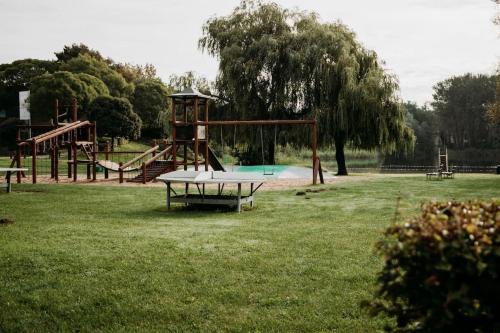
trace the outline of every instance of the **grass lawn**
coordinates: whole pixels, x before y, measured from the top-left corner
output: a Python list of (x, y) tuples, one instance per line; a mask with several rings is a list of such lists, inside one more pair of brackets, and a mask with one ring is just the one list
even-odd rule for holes
[(70, 185), (14, 185), (14, 193), (0, 195), (0, 218), (9, 218), (15, 223), (0, 226), (0, 332), (110, 331), (215, 332), (225, 331), (280, 332), (373, 332), (382, 330), (385, 320), (369, 318), (359, 306), (360, 301), (370, 297), (381, 260), (373, 254), (374, 244), (393, 217), (397, 196), (401, 197), (401, 214), (407, 216), (417, 213), (420, 202), (430, 199), (462, 199), (499, 197), (500, 177), (493, 175), (457, 175), (456, 180), (426, 181), (423, 175), (392, 176), (388, 175), (372, 175), (362, 180), (341, 180), (336, 184), (324, 186), (326, 191), (296, 197), (296, 190), (258, 192), (256, 199), (256, 209), (242, 213), (186, 210), (181, 208), (167, 213), (164, 206), (165, 192), (162, 188)]

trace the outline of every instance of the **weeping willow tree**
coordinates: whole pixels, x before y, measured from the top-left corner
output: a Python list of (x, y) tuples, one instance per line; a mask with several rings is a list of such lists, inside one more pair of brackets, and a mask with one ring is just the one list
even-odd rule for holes
[[(413, 143), (413, 135), (405, 124), (403, 111), (399, 106), (396, 94), (398, 88), (396, 80), (385, 73), (379, 64), (375, 53), (365, 49), (356, 41), (355, 34), (340, 23), (330, 24), (321, 24), (315, 14), (284, 9), (277, 4), (258, 1), (244, 0), (229, 16), (212, 18), (203, 26), (203, 36), (199, 42), (200, 48), (219, 59), (219, 70), (216, 82), (218, 93), (231, 103), (234, 113), (241, 119), (293, 119), (316, 116), (319, 124), (319, 142), (324, 145), (335, 144), (339, 175), (347, 175), (343, 148), (348, 144), (360, 148), (393, 150), (399, 145)], [(274, 146), (272, 140), (267, 140), (269, 144), (269, 156), (274, 160)], [(246, 134), (255, 136), (255, 130)], [(300, 130), (294, 134), (303, 134)]]
[[(203, 27), (203, 36), (199, 42), (199, 47), (220, 60), (216, 86), (218, 93), (224, 100), (229, 101), (232, 114), (239, 119), (297, 119), (304, 113), (301, 101), (301, 81), (297, 79), (297, 69), (300, 69), (300, 56), (297, 52), (294, 41), (296, 24), (304, 15), (286, 10), (273, 3), (264, 3), (256, 1), (242, 1), (230, 16), (210, 18)], [(274, 149), (273, 132), (269, 128), (264, 130), (266, 149), (269, 161), (274, 161)], [(239, 134), (251, 142), (258, 142), (259, 131), (249, 128), (241, 128)]]
[(310, 75), (308, 94), (312, 94), (316, 110), (320, 133), (319, 138), (320, 142), (327, 145), (334, 142), (339, 175), (347, 175), (344, 151), (346, 144), (361, 149), (380, 149), (386, 152), (392, 152), (399, 148), (412, 149), (414, 142), (413, 131), (405, 123), (404, 111), (397, 96), (398, 87), (397, 80), (392, 76), (386, 73), (379, 63), (375, 52), (367, 50), (356, 41), (355, 34), (342, 24), (321, 24), (314, 20), (303, 21), (298, 33), (304, 40), (309, 40), (314, 46), (307, 56), (311, 65), (305, 67), (304, 75)]

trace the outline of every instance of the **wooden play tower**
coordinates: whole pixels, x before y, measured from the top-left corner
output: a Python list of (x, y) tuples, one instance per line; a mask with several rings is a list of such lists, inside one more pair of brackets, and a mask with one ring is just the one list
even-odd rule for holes
[[(172, 153), (174, 170), (181, 164), (186, 171), (188, 166), (188, 150), (192, 150), (193, 156), (192, 164), (197, 172), (201, 165), (207, 172), (210, 166), (216, 171), (224, 171), (224, 168), (218, 160), (209, 146), (208, 137), (209, 126), (208, 113), (209, 102), (213, 98), (197, 91), (191, 88), (187, 88), (178, 93), (170, 95), (172, 99), (172, 113), (171, 117), (172, 133)], [(178, 155), (181, 155), (181, 160), (177, 161)]]

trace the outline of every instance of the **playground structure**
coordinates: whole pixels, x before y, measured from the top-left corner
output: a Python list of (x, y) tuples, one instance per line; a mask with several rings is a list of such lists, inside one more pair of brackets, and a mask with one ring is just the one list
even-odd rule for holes
[[(317, 184), (318, 176), (321, 183), (324, 183), (323, 175), (320, 161), (317, 155), (317, 124), (315, 119), (309, 120), (225, 120), (209, 121), (208, 114), (208, 104), (212, 97), (203, 94), (191, 88), (186, 88), (181, 92), (171, 95), (173, 102), (173, 106), (171, 123), (172, 127), (172, 148), (173, 166), (172, 171), (177, 170), (177, 166), (182, 166), (186, 171), (188, 167), (188, 149), (192, 149), (194, 170), (197, 172), (202, 165), (205, 171), (209, 170), (210, 165), (214, 171), (226, 171), (215, 155), (208, 143), (209, 131), (209, 126), (262, 126), (297, 125), (311, 127), (312, 162), (312, 172), (313, 184)], [(203, 117), (199, 117), (200, 109), (203, 109)], [(176, 116), (179, 110), (181, 113), (180, 117)], [(180, 152), (180, 159), (178, 163), (178, 155)]]
[(426, 179), (432, 179), (434, 176), (438, 179), (449, 178), (453, 179), (454, 177), (454, 172), (450, 170), (448, 163), (448, 152), (446, 147), (445, 146), (444, 154), (441, 153), (441, 148), (438, 149), (438, 164), (437, 171), (435, 172), (431, 172), (426, 174)]
[[(171, 139), (155, 145), (146, 151), (134, 152), (118, 152), (110, 151), (108, 145), (100, 152), (97, 141), (96, 123), (85, 120), (78, 120), (78, 109), (75, 98), (67, 107), (68, 111), (60, 116), (60, 104), (55, 100), (51, 123), (42, 125), (23, 125), (18, 128), (17, 139), (17, 150), (11, 166), (22, 168), (27, 155), (31, 156), (31, 180), (33, 184), (37, 183), (37, 159), (39, 152), (47, 151), (50, 162), (50, 178), (59, 181), (60, 177), (60, 163), (67, 163), (67, 177), (77, 182), (79, 166), (86, 166), (87, 180), (96, 180), (98, 168), (103, 170), (105, 179), (109, 179), (109, 172), (116, 172), (120, 183), (126, 181), (146, 183), (156, 179), (160, 175), (177, 170), (180, 166), (184, 171), (194, 167), (195, 172), (202, 168), (206, 171), (226, 171), (209, 145), (209, 126), (260, 126), (262, 139), (262, 126), (294, 125), (311, 127), (312, 159), (312, 171), (313, 185), (319, 180), (324, 183), (320, 160), (317, 155), (317, 129), (316, 120), (227, 120), (209, 121), (208, 114), (209, 101), (213, 98), (188, 87), (179, 93), (172, 94)], [(31, 135), (26, 139), (21, 139), (21, 129), (29, 129)], [(71, 122), (59, 122), (60, 117), (69, 116)], [(61, 152), (67, 150), (67, 160), (60, 160)], [(25, 176), (23, 172), (17, 172), (17, 182), (21, 183), (21, 178)], [(32, 137), (31, 130), (45, 131)], [(130, 154), (135, 155), (131, 158), (127, 158)]]
[[(113, 161), (112, 157), (116, 156), (118, 160), (122, 160), (130, 155), (138, 155), (143, 158), (156, 151), (160, 147), (157, 145), (145, 152), (112, 152), (107, 145), (102, 152), (98, 150), (96, 127), (96, 123), (85, 120), (78, 120), (78, 107), (74, 98), (70, 105), (63, 106), (69, 111), (60, 115), (60, 106), (58, 100), (55, 101), (52, 117), (50, 124), (26, 125), (18, 126), (17, 137), (17, 150), (10, 167), (16, 166), (20, 169), (28, 156), (31, 160), (31, 183), (37, 183), (40, 170), (44, 161), (40, 157), (48, 152), (48, 159), (50, 163), (50, 178), (56, 181), (60, 181), (60, 164), (67, 164), (67, 176), (74, 181), (78, 181), (79, 166), (86, 166), (87, 180), (96, 180), (97, 169), (99, 168), (104, 171), (104, 178), (109, 178), (109, 171), (120, 173), (123, 178), (123, 174), (140, 170), (136, 165), (132, 167), (130, 163), (123, 167), (121, 161)], [(30, 134), (27, 139), (21, 139), (21, 130), (28, 130)], [(24, 172), (17, 172), (17, 182), (20, 183), (22, 178), (26, 176)], [(70, 116), (70, 122), (59, 122), (59, 118)], [(67, 149), (67, 159), (62, 161), (62, 153)], [(32, 136), (31, 135), (35, 130), (42, 133)]]
[[(72, 177), (75, 182), (78, 176), (78, 164), (85, 164), (87, 167), (87, 178), (96, 180), (96, 168), (97, 162), (96, 157), (97, 145), (96, 124), (87, 120), (83, 121), (78, 120), (76, 99), (73, 99), (71, 106), (71, 116), (72, 122), (66, 123), (59, 123), (59, 105), (58, 100), (55, 101), (51, 125), (31, 125), (18, 127), (17, 136), (17, 149), (15, 159), (16, 168), (22, 168), (22, 163), (23, 147), (30, 147), (32, 179), (33, 184), (37, 184), (37, 154), (40, 150), (41, 144), (45, 148), (47, 144), (49, 145), (50, 167), (50, 174), (57, 182), (59, 179), (59, 149), (67, 149), (68, 155), (67, 165), (68, 167), (68, 178)], [(49, 129), (49, 131), (43, 133), (24, 140), (21, 139), (21, 128), (28, 128), (30, 131), (34, 129)], [(87, 156), (88, 160), (80, 160), (77, 158), (78, 150), (84, 151)], [(21, 183), (22, 172), (17, 171), (17, 182)], [(60, 116), (66, 116), (66, 114)]]

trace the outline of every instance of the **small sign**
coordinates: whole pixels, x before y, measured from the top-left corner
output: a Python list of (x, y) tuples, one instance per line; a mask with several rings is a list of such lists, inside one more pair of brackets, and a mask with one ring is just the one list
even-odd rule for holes
[(20, 114), (19, 119), (22, 120), (30, 120), (31, 118), (29, 108), (30, 107), (29, 103), (29, 99), (30, 91), (20, 91), (19, 94), (19, 108)]

